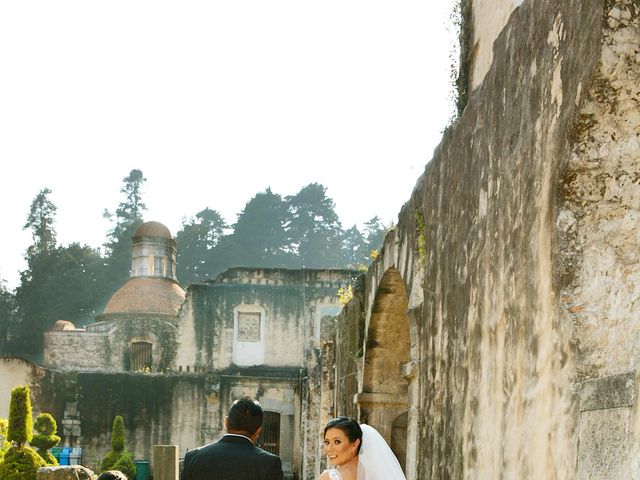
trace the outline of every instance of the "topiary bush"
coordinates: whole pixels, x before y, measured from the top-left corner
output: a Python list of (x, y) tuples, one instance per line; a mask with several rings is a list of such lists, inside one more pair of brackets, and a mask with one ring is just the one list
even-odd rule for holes
[(112, 426), (112, 431), (111, 444), (113, 452), (120, 452), (124, 451), (125, 445), (125, 433), (124, 426), (123, 417), (118, 415), (114, 419)]
[(136, 471), (135, 463), (133, 461), (131, 453), (126, 450), (125, 445), (125, 435), (124, 422), (122, 417), (118, 415), (114, 419), (112, 426), (112, 431), (111, 442), (112, 450), (108, 452), (101, 462), (100, 467), (100, 473), (110, 470), (119, 470), (129, 478), (134, 478)]
[(45, 461), (30, 447), (24, 445), (32, 439), (32, 426), (30, 392), (28, 386), (20, 386), (13, 389), (11, 393), (10, 412), (8, 423), (7, 439), (15, 443), (5, 452), (4, 460), (0, 465), (0, 480), (36, 480), (37, 469), (46, 465)]
[(46, 463), (35, 450), (27, 446), (17, 447), (19, 446), (11, 446), (5, 454), (3, 463), (0, 464), (0, 479), (5, 480), (36, 480), (38, 468), (46, 466)]
[(26, 443), (30, 441), (32, 437), (32, 415), (30, 397), (30, 391), (28, 385), (15, 387), (12, 391), (11, 396), (8, 430), (8, 440), (16, 443), (18, 447), (22, 447)]
[(41, 413), (36, 419), (34, 426), (35, 431), (39, 433), (34, 434), (30, 444), (38, 449), (37, 452), (45, 461), (49, 465), (58, 465), (58, 461), (48, 450), (57, 445), (60, 441), (60, 437), (56, 435), (57, 431), (57, 424), (54, 418), (49, 413)]
[(7, 435), (8, 423), (7, 419), (0, 418), (0, 463), (2, 463), (5, 453), (11, 445), (7, 440)]

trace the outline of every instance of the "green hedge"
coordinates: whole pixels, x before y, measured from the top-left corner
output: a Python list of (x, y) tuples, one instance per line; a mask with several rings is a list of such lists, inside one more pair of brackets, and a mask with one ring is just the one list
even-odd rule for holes
[(125, 450), (125, 435), (124, 422), (122, 416), (118, 415), (114, 419), (112, 426), (112, 431), (111, 442), (112, 448), (103, 459), (100, 465), (100, 473), (110, 470), (119, 470), (125, 474), (128, 478), (134, 478), (136, 471), (135, 463), (133, 461), (131, 453)]
[(0, 464), (0, 479), (5, 480), (36, 480), (37, 472), (38, 468), (46, 466), (45, 462), (35, 450), (26, 446), (21, 447), (13, 446), (5, 453), (4, 462)]
[(41, 413), (36, 419), (34, 426), (35, 431), (39, 433), (34, 434), (30, 444), (38, 449), (38, 453), (45, 461), (49, 465), (58, 465), (58, 461), (56, 459), (48, 450), (57, 445), (60, 441), (60, 437), (56, 435), (57, 431), (57, 424), (54, 418), (49, 413)]
[(11, 396), (8, 431), (8, 440), (15, 442), (20, 446), (30, 441), (32, 437), (32, 415), (30, 397), (30, 391), (28, 385), (15, 387), (12, 391)]

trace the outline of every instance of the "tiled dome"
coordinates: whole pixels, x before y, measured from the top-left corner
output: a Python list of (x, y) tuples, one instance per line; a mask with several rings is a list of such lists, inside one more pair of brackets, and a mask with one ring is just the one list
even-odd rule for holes
[(127, 313), (155, 313), (176, 315), (185, 299), (185, 292), (176, 282), (165, 278), (135, 277), (129, 279), (111, 298), (105, 307), (104, 314)]
[(138, 228), (133, 236), (135, 238), (143, 236), (152, 237), (162, 237), (168, 239), (173, 239), (169, 230), (166, 226), (159, 222), (154, 221), (150, 221), (144, 223)]

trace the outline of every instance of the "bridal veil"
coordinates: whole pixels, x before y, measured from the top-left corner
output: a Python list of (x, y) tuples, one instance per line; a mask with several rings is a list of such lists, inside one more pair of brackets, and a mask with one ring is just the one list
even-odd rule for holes
[(365, 424), (360, 425), (363, 434), (361, 447), (358, 457), (358, 480), (407, 480), (398, 461), (395, 455), (382, 436), (372, 427)]

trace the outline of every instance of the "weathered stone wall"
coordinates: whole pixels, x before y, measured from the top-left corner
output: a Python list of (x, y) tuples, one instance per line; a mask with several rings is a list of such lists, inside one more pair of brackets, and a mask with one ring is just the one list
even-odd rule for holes
[[(397, 269), (405, 282), (408, 307), (411, 361), (401, 371), (408, 384), (407, 478), (636, 478), (640, 473), (638, 462), (637, 342), (640, 326), (635, 309), (640, 288), (638, 233), (640, 201), (639, 172), (640, 30), (638, 1), (529, 0), (517, 7), (493, 45), (493, 60), (481, 85), (474, 91), (461, 118), (448, 130), (400, 215), (396, 231), (387, 237), (382, 255), (368, 272), (363, 312), (355, 308), (337, 326), (336, 361), (336, 413), (354, 414), (349, 401), (366, 387), (367, 361), (354, 362), (346, 355), (357, 345), (351, 332), (365, 319), (365, 347), (380, 340), (370, 334), (382, 291), (377, 291), (391, 267)], [(342, 380), (354, 373), (359, 377), (358, 391)]]
[(46, 366), (55, 369), (81, 371), (121, 372), (131, 370), (130, 359), (131, 355), (130, 351), (131, 343), (137, 341), (144, 341), (152, 344), (152, 361), (151, 370), (156, 372), (169, 370), (175, 361), (177, 345), (176, 340), (176, 329), (177, 317), (171, 315), (153, 314), (119, 313), (116, 319), (109, 319), (112, 315), (102, 315), (103, 320), (87, 326), (87, 330), (63, 331), (52, 331), (44, 333), (44, 362)]
[[(39, 381), (45, 377), (46, 373), (45, 369), (22, 358), (10, 356), (0, 356), (0, 418), (8, 418), (11, 396), (11, 390), (17, 386), (22, 385), (26, 385), (30, 386), (32, 399), (37, 398), (40, 392), (38, 385)], [(34, 410), (38, 412), (42, 411), (37, 406)]]
[(471, 65), (469, 79), (470, 89), (473, 90), (481, 84), (493, 61), (493, 43), (506, 24), (513, 10), (522, 4), (523, 0), (464, 0), (471, 2), (471, 10), (472, 14), (470, 31), (472, 35), (470, 39)]
[(570, 327), (578, 380), (585, 380), (580, 392), (580, 409), (578, 478), (637, 478), (640, 474), (636, 389), (639, 360), (638, 342), (640, 326), (637, 304), (640, 297), (640, 250), (638, 242), (640, 227), (640, 44), (640, 3), (636, 1), (605, 1), (604, 18), (604, 37), (597, 70), (591, 82), (582, 86), (579, 118), (572, 135), (573, 144), (569, 163), (563, 177), (562, 201), (557, 219), (558, 265), (557, 283), (561, 296), (563, 319)]
[(306, 351), (317, 346), (319, 340), (320, 316), (324, 309), (338, 311), (336, 295), (338, 288), (348, 285), (354, 272), (346, 270), (322, 271), (318, 270), (252, 269), (230, 269), (217, 282), (190, 286), (185, 304), (182, 311), (178, 336), (179, 347), (174, 368), (185, 370), (187, 366), (198, 369), (204, 367), (227, 368), (234, 363), (234, 321), (237, 310), (259, 307), (264, 313), (263, 365), (271, 366), (303, 366)]
[(107, 358), (109, 338), (105, 333), (91, 333), (84, 331), (53, 331), (44, 333), (44, 364), (52, 368), (58, 368), (82, 371), (89, 370), (110, 370), (115, 369), (110, 358)]

